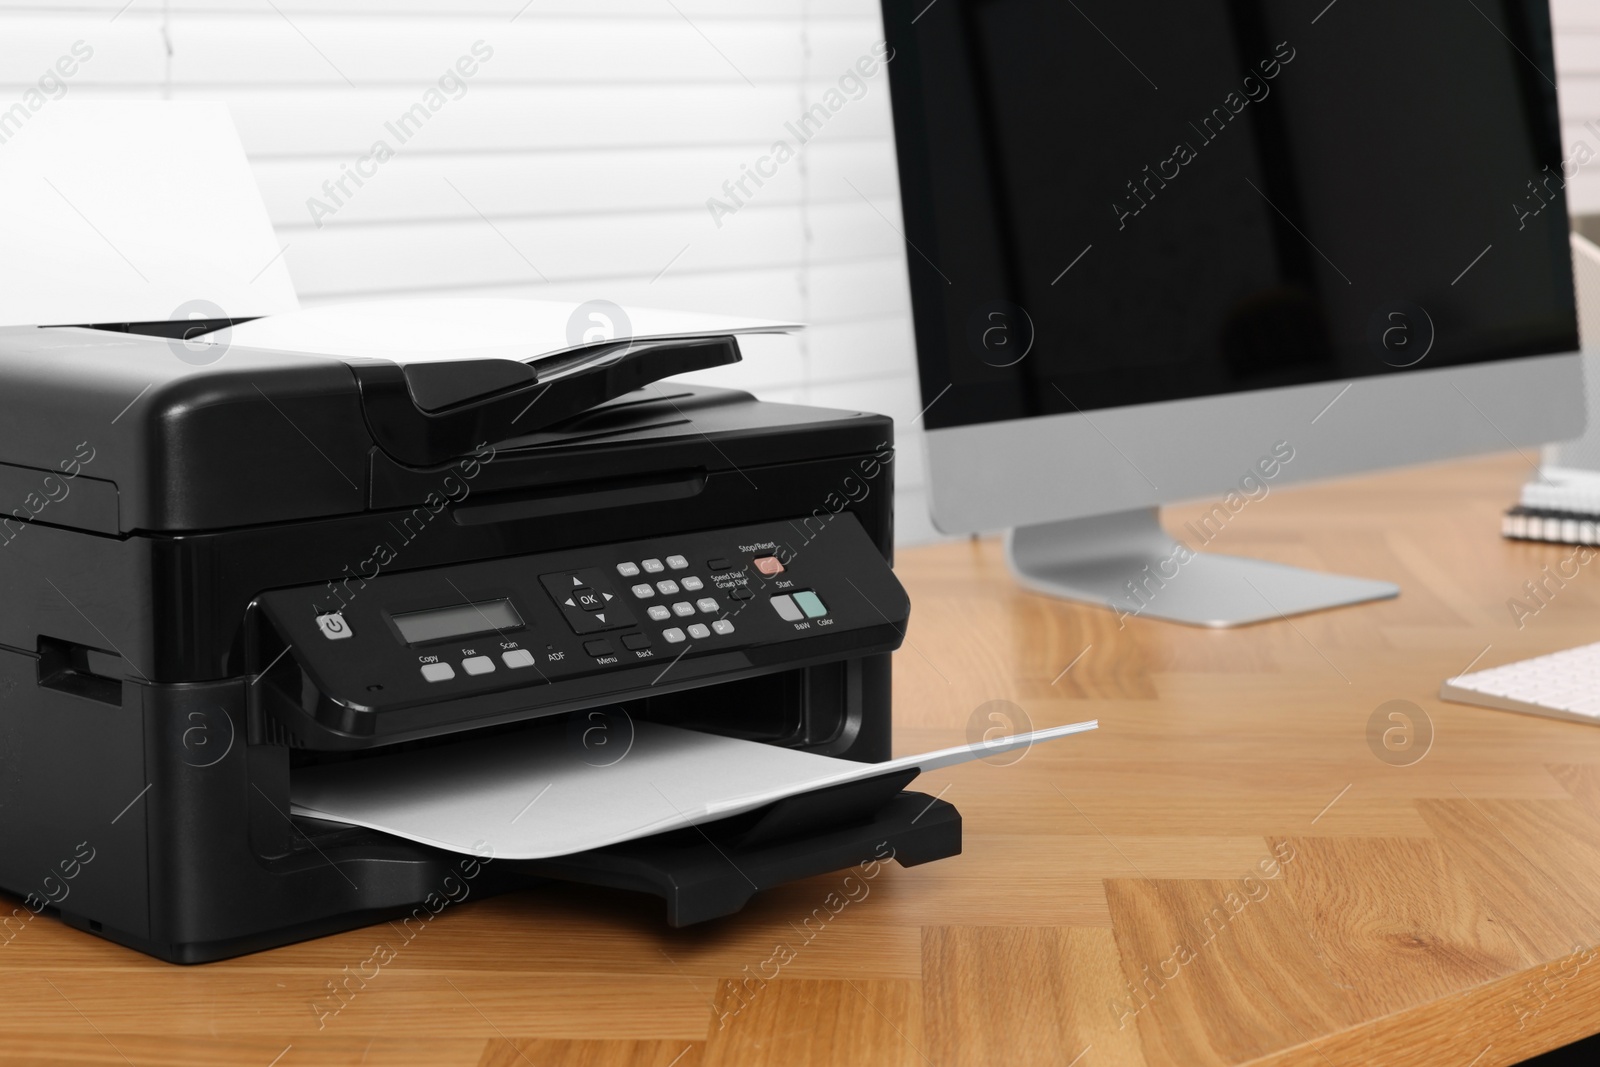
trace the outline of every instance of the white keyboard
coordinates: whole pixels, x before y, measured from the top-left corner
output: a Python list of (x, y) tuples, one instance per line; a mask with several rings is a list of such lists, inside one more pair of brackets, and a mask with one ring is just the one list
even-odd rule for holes
[(1446, 680), (1441, 687), (1441, 699), (1505, 710), (1589, 723), (1600, 723), (1600, 642), (1464, 675)]

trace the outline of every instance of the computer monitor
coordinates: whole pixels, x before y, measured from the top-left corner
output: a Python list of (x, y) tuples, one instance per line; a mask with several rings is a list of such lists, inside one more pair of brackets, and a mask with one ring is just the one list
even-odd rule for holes
[[(1396, 586), (1205, 552), (1272, 490), (1293, 482), (1517, 447), (1578, 435), (1584, 421), (1564, 183), (1594, 152), (1562, 154), (1549, 12), (1543, 0), (1409, 0), (1404, 4), (1284, 0), (886, 0), (883, 5), (934, 522), (948, 533), (1010, 528), (1007, 556), (1019, 581), (1042, 592), (1108, 605), (1122, 613), (1221, 627), (1395, 595)], [(1216, 504), (1173, 537), (1157, 521), (1159, 504), (1199, 498)]]

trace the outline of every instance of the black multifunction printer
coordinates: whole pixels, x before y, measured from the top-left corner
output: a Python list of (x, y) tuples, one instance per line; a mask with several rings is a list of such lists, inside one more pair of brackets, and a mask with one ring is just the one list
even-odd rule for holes
[[(589, 745), (595, 725), (652, 721), (866, 762), (890, 756), (890, 653), (901, 644), (910, 604), (892, 572), (892, 421), (878, 415), (758, 402), (744, 392), (660, 382), (666, 376), (738, 361), (734, 337), (604, 344), (526, 363), (503, 359), (408, 364), (220, 347), (202, 355), (175, 338), (198, 328), (188, 322), (0, 330), (0, 753), (0, 888), (18, 899), (0, 913), (53, 912), (68, 924), (173, 962), (209, 961), (412, 913), (461, 867), (462, 856), (376, 832), (292, 815), (291, 782), (308, 767), (524, 729), (553, 715), (583, 720), (567, 743)], [(757, 812), (558, 859), (483, 864), (474, 896), (560, 879), (661, 895), (674, 926), (737, 912), (756, 890), (889, 855), (908, 866), (960, 852), (960, 816), (949, 804), (904, 790), (912, 770), (783, 800)]]

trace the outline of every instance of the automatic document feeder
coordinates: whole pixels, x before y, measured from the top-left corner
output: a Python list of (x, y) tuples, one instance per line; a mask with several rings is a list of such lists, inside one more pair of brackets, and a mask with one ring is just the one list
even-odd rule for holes
[[(738, 341), (726, 336), (596, 345), (532, 363), (497, 359), (405, 364), (234, 347), (212, 363), (197, 363), (173, 337), (191, 322), (0, 330), (0, 651), (0, 886), (29, 909), (174, 962), (213, 960), (406, 914), (435, 893), (463, 857), (372, 830), (291, 813), (296, 776), (398, 752), (444, 755), (451, 745), (549, 727), (562, 716), (661, 724), (870, 763), (890, 757), (890, 652), (900, 645), (910, 604), (891, 570), (892, 422), (880, 416), (758, 402), (735, 390), (653, 383), (664, 376), (737, 361)], [(906, 866), (959, 853), (961, 816), (947, 803), (903, 790), (914, 769), (794, 796), (730, 818), (556, 858), (483, 864), (473, 892), (502, 891), (551, 877), (660, 895), (675, 926), (733, 913), (758, 889), (892, 854)]]

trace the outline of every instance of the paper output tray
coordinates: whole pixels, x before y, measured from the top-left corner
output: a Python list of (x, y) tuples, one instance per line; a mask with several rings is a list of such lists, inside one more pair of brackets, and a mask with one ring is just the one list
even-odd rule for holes
[(578, 854), (545, 860), (515, 861), (517, 870), (532, 876), (653, 894), (665, 900), (669, 925), (679, 928), (739, 912), (757, 891), (870, 862), (893, 860), (907, 867), (960, 854), (962, 818), (953, 805), (921, 793), (902, 791), (918, 772), (911, 769), (793, 796), (749, 813)]

